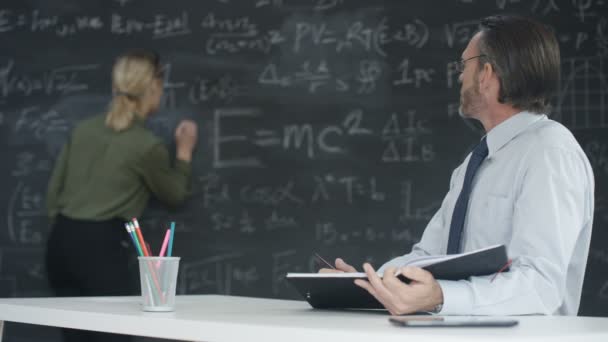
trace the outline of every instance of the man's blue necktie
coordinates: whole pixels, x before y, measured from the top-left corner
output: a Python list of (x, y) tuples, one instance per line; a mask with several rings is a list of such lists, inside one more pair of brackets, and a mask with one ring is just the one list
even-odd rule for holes
[(450, 226), (447, 254), (454, 254), (460, 252), (461, 238), (467, 210), (469, 198), (471, 192), (473, 179), (479, 167), (488, 154), (488, 150), (486, 138), (483, 138), (473, 151), (468, 164), (466, 171), (462, 189), (456, 202), (454, 209)]

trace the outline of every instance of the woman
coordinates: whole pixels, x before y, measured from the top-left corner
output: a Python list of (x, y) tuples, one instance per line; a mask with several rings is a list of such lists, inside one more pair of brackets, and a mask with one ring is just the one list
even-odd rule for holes
[[(168, 151), (161, 141), (143, 126), (150, 114), (158, 110), (162, 94), (162, 70), (158, 56), (154, 52), (137, 50), (127, 53), (117, 59), (113, 68), (113, 98), (106, 114), (85, 120), (76, 127), (58, 157), (48, 188), (47, 200), (48, 214), (52, 224), (47, 251), (47, 267), (51, 286), (59, 296), (133, 295), (137, 293), (137, 274), (128, 268), (129, 259), (134, 256), (124, 225), (125, 221), (142, 213), (151, 194), (170, 206), (177, 206), (187, 198), (190, 179), (190, 164), (197, 137), (197, 126), (193, 121), (183, 120), (175, 130), (176, 160), (172, 167)], [(109, 337), (98, 333), (70, 330), (64, 332), (67, 341), (97, 341)], [(111, 340), (128, 340), (127, 336), (112, 336)]]

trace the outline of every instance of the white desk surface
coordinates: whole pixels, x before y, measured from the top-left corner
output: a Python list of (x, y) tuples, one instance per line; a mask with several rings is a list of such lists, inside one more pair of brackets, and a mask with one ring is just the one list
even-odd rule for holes
[(0, 298), (0, 320), (33, 324), (73, 328), (192, 341), (227, 342), (261, 341), (268, 342), (294, 342), (329, 341), (368, 342), (413, 341), (417, 342), (434, 341), (495, 341), (506, 340), (529, 341), (608, 341), (608, 318), (544, 316), (518, 316), (519, 326), (508, 328), (405, 328), (390, 325), (387, 312), (365, 312), (312, 310), (306, 302), (216, 295), (186, 295), (177, 297), (176, 311), (168, 313), (150, 313), (141, 311), (138, 297), (25, 298)]

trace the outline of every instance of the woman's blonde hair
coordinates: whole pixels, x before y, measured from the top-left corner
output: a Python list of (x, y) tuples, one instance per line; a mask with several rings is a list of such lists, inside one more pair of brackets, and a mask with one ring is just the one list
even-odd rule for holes
[(135, 119), (136, 115), (141, 115), (140, 111), (147, 91), (154, 80), (159, 77), (161, 69), (158, 55), (154, 52), (145, 50), (133, 50), (119, 57), (114, 64), (112, 74), (112, 79), (113, 97), (110, 103), (105, 122), (107, 126), (116, 131), (121, 131), (130, 127)]

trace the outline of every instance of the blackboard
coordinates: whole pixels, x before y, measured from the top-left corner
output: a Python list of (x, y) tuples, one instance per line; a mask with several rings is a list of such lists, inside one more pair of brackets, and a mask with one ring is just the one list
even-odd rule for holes
[(580, 314), (608, 315), (608, 181), (608, 6), (605, 1), (536, 0), (532, 1), (501, 0), (491, 1), (250, 0), (166, 1), (123, 0), (103, 1), (48, 1), (4, 0), (0, 6), (0, 155), (0, 216), (4, 229), (0, 230), (0, 297), (49, 295), (43, 263), (44, 244), (49, 231), (44, 208), (44, 196), (52, 164), (72, 127), (81, 120), (103, 112), (110, 97), (110, 72), (114, 57), (133, 47), (153, 48), (161, 54), (166, 68), (163, 107), (148, 124), (173, 149), (172, 133), (179, 120), (192, 117), (200, 126), (200, 138), (194, 158), (193, 196), (184, 208), (172, 212), (153, 202), (140, 221), (153, 246), (157, 246), (169, 221), (177, 221), (175, 252), (182, 256), (179, 293), (212, 293), (297, 299), (296, 293), (282, 280), (285, 272), (317, 270), (314, 252), (331, 259), (339, 255), (358, 265), (367, 260), (377, 265), (412, 248), (447, 191), (451, 173), (482, 133), (477, 125), (462, 120), (457, 114), (459, 86), (455, 64), (483, 16), (504, 12), (531, 15), (556, 28), (562, 51), (562, 75), (560, 95), (555, 98), (552, 117), (570, 128), (588, 155), (596, 176), (596, 215)]

